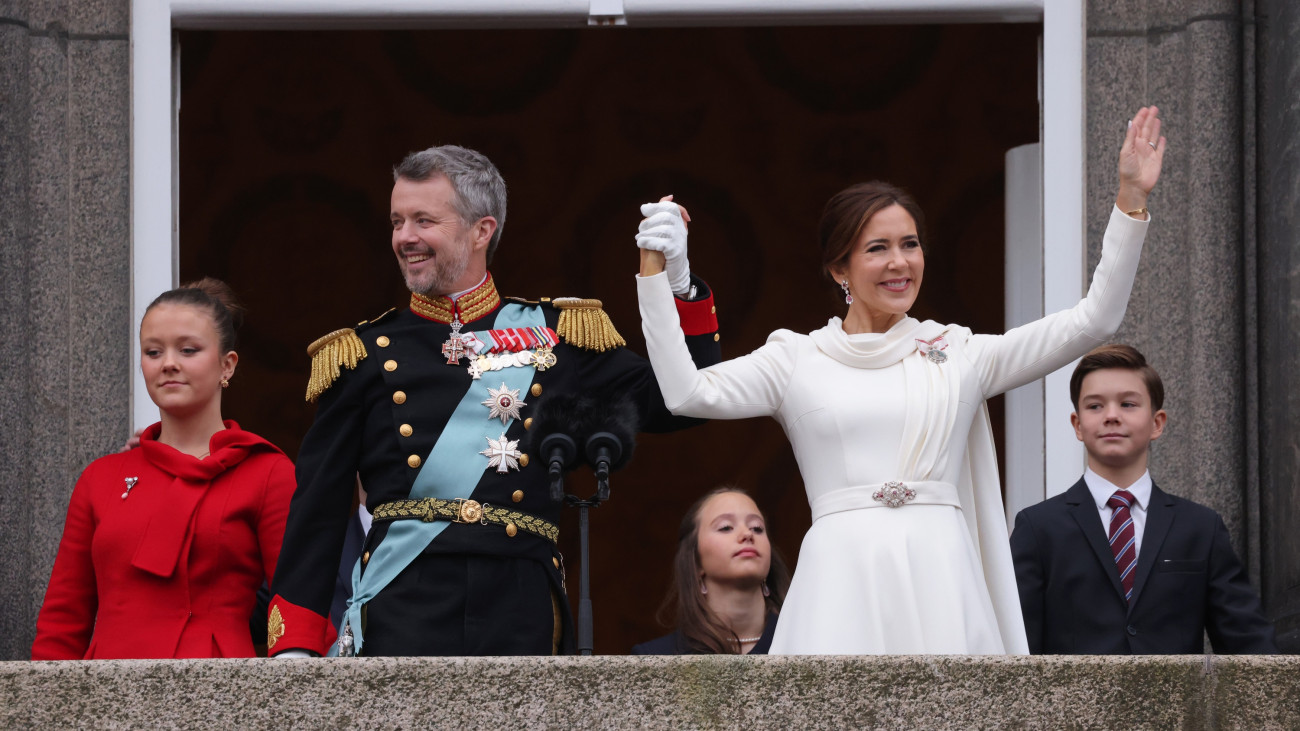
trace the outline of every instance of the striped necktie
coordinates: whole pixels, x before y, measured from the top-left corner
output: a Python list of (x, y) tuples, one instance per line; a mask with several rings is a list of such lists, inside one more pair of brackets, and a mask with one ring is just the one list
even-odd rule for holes
[(1134, 523), (1129, 508), (1135, 501), (1134, 495), (1125, 490), (1118, 490), (1108, 499), (1107, 505), (1113, 509), (1109, 530), (1109, 541), (1125, 595), (1126, 601), (1131, 601), (1137, 554)]

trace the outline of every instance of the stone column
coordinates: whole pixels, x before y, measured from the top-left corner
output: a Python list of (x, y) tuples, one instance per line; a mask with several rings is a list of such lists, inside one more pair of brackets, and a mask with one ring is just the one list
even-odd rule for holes
[(1259, 466), (1261, 488), (1263, 573), (1262, 578), (1265, 605), (1276, 626), (1283, 651), (1300, 653), (1300, 494), (1296, 491), (1300, 472), (1300, 380), (1294, 363), (1300, 350), (1300, 220), (1300, 53), (1295, 40), (1300, 32), (1300, 7), (1290, 0), (1257, 0), (1255, 6), (1257, 27), (1258, 251), (1260, 453)]
[(1253, 286), (1253, 236), (1248, 236), (1246, 202), (1254, 176), (1247, 163), (1253, 137), (1242, 121), (1251, 110), (1244, 102), (1242, 9), (1236, 0), (1089, 0), (1087, 21), (1088, 269), (1099, 259), (1101, 236), (1115, 195), (1117, 151), (1130, 116), (1142, 105), (1158, 104), (1169, 142), (1162, 177), (1149, 203), (1153, 220), (1125, 321), (1115, 339), (1141, 349), (1164, 379), (1169, 422), (1163, 438), (1153, 445), (1151, 473), (1163, 490), (1215, 508), (1226, 522), (1237, 550), (1259, 586), (1258, 486), (1247, 476), (1253, 465), (1253, 428), (1247, 407), (1251, 397), (1253, 308), (1246, 297)]
[(79, 472), (92, 459), (119, 446), (127, 435), (129, 370), (133, 351), (130, 311), (129, 118), (129, 0), (0, 0), (0, 217), (0, 439), (0, 583), (7, 595), (0, 613), (0, 659), (28, 658), (37, 615), (59, 542), (68, 498)]

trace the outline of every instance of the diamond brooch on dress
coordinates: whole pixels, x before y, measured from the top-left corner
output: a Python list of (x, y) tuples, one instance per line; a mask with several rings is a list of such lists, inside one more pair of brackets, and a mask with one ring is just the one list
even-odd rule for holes
[(900, 507), (916, 498), (916, 491), (899, 481), (891, 481), (884, 484), (872, 494), (872, 498), (890, 508), (896, 508)]

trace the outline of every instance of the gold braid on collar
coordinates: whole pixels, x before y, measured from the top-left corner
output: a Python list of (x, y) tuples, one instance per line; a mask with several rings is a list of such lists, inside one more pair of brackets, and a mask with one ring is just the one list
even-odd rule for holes
[(483, 317), (500, 305), (501, 300), (493, 279), (489, 272), (483, 284), (462, 296), (454, 302), (446, 296), (428, 297), (415, 293), (411, 294), (410, 308), (414, 313), (427, 319), (446, 324), (451, 323), (454, 315), (458, 312), (462, 323), (468, 323)]

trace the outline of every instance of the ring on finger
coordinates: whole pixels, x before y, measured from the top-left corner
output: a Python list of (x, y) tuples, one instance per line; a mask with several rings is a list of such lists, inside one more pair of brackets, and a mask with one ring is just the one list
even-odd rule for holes
[(1147, 143), (1154, 150), (1158, 149), (1156, 143), (1148, 140)]

